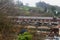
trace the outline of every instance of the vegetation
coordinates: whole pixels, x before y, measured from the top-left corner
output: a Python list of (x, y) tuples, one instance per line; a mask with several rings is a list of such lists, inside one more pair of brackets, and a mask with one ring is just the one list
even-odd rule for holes
[[(5, 14), (2, 14), (0, 13), (0, 35), (1, 35), (0, 40), (9, 40), (9, 36), (11, 36), (12, 33), (14, 32), (12, 31), (13, 25), (10, 20), (7, 17)], [(11, 33), (12, 32), (12, 33)], [(11, 39), (11, 38), (10, 38)]]
[(32, 40), (32, 35), (28, 32), (24, 32), (23, 34), (19, 34), (18, 38), (16, 39), (19, 40)]
[[(31, 6), (23, 5), (23, 3), (18, 1), (17, 1), (17, 4), (15, 5), (12, 0), (3, 0), (0, 2), (0, 40), (13, 40), (21, 29), (23, 29), (26, 25), (28, 26), (27, 24), (23, 24), (18, 27), (15, 27), (16, 25), (13, 25), (13, 24), (9, 18), (7, 18), (8, 16), (42, 16), (42, 17), (44, 16), (44, 17), (53, 17), (54, 16), (60, 17), (60, 11), (59, 10), (60, 10), (60, 7), (54, 6), (45, 3), (45, 2), (38, 2), (38, 3), (36, 3), (36, 7), (30, 7)], [(26, 32), (24, 34), (20, 34), (18, 35), (18, 40), (32, 40), (32, 35), (30, 33)], [(35, 32), (37, 32), (34, 30), (33, 31), (31, 30), (31, 33), (34, 35), (34, 37), (37, 35), (34, 35)], [(41, 35), (41, 34), (40, 35), (38, 34), (39, 37), (41, 37), (40, 39), (42, 38), (42, 35), (43, 35), (43, 37), (45, 36), (43, 34)], [(56, 13), (56, 11), (58, 12)], [(19, 28), (21, 26), (21, 28)], [(18, 29), (18, 30), (17, 30)], [(17, 32), (18, 31), (18, 32)]]
[[(49, 16), (49, 17), (53, 16), (51, 17), (55, 16), (60, 17), (59, 14), (60, 16), (60, 10), (59, 12), (60, 8), (60, 7), (56, 6), (53, 6), (44, 2), (38, 2), (36, 3), (36, 7), (31, 7), (27, 5), (25, 5), (20, 1), (18, 0), (16, 3), (18, 4), (13, 4), (13, 1), (9, 0), (4, 1), (0, 2), (2, 3), (1, 6), (5, 5), (3, 9), (0, 9), (1, 11), (2, 12), (8, 14), (10, 16)], [(56, 15), (56, 10), (58, 13)], [(9, 3), (6, 5), (4, 4)], [(3, 12), (3, 11), (4, 11), (5, 12)]]

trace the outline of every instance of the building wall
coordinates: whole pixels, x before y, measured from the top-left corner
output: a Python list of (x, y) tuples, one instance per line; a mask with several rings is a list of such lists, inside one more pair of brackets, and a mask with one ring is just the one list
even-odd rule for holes
[[(24, 22), (24, 21), (28, 23), (28, 22), (32, 22), (36, 23), (34, 22), (46, 23), (51, 23), (56, 22), (54, 23), (60, 23), (60, 19), (58, 19), (55, 21), (54, 21), (52, 17), (39, 17), (41, 18), (37, 17), (30, 17), (32, 18), (26, 17), (19, 17), (21, 18), (17, 17), (10, 17), (10, 20), (12, 20), (17, 23), (19, 23)], [(45, 18), (46, 18), (46, 19), (45, 20)]]

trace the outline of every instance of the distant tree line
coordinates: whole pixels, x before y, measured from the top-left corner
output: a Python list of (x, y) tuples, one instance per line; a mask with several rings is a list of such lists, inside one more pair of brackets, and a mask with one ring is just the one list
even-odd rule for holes
[(60, 11), (57, 10), (58, 7), (54, 6), (51, 5), (44, 2), (37, 2), (36, 5), (36, 7), (44, 8), (44, 12), (49, 12), (50, 14), (50, 10), (52, 12), (53, 16), (59, 16), (60, 15)]

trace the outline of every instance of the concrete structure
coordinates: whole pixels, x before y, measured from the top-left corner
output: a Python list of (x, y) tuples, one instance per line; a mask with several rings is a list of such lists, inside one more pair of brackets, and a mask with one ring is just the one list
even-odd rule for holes
[[(50, 32), (50, 27), (45, 26), (41, 26), (37, 27), (36, 25), (34, 26), (35, 23), (38, 22), (40, 22), (42, 24), (40, 25), (45, 24), (50, 24), (50, 25), (54, 23), (58, 25), (60, 25), (60, 18), (56, 18), (56, 19), (52, 17), (35, 17), (31, 16), (33, 17), (29, 16), (8, 16), (9, 19), (13, 22), (14, 22), (15, 26), (17, 23), (19, 25), (24, 23), (27, 24), (28, 24), (31, 26), (27, 26), (27, 28), (29, 28), (30, 30), (30, 28), (34, 30), (36, 30), (36, 26), (38, 31), (48, 35)], [(32, 26), (30, 24), (34, 25)], [(54, 26), (53, 26), (53, 27), (57, 28)]]
[(59, 24), (60, 22), (60, 18), (53, 19), (55, 18), (51, 17), (37, 17), (31, 16), (33, 17), (29, 16), (8, 16), (8, 19), (9, 17), (11, 21), (12, 20), (19, 24), (24, 22), (28, 23), (32, 23), (39, 22), (43, 24), (46, 23), (53, 24), (51, 23)]

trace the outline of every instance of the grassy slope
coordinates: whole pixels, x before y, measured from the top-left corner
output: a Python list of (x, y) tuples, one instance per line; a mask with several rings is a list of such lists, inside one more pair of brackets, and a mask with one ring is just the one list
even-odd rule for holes
[[(54, 16), (52, 15), (53, 14), (50, 9), (48, 9), (50, 11), (47, 13), (47, 12), (44, 12), (44, 9), (40, 7), (40, 8), (37, 8), (37, 7), (22, 6), (18, 9), (23, 10), (20, 13), (21, 16)], [(29, 11), (30, 9), (35, 10), (35, 12), (31, 12)], [(38, 11), (40, 11), (38, 12)], [(41, 12), (39, 13), (39, 12)]]

